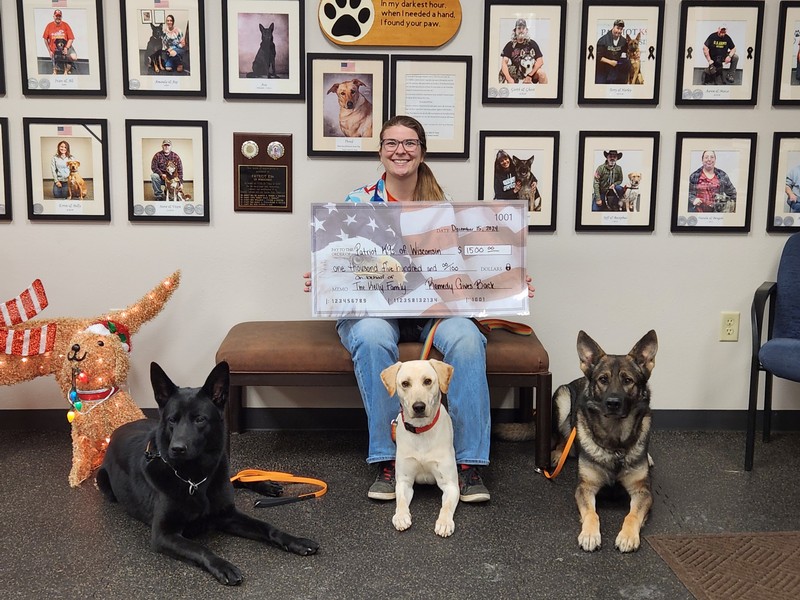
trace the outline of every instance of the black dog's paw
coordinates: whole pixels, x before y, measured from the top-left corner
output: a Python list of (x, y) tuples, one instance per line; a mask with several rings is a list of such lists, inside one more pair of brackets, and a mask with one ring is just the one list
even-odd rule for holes
[(241, 584), (243, 580), (242, 574), (236, 566), (218, 557), (209, 567), (208, 570), (219, 582), (225, 585), (233, 586)]
[(372, 5), (365, 0), (329, 0), (320, 4), (320, 10), (319, 14), (321, 26), (326, 33), (332, 37), (344, 41), (354, 41), (363, 37), (371, 29), (374, 19), (374, 13)]
[(312, 540), (304, 538), (292, 538), (286, 547), (286, 550), (302, 556), (307, 556), (316, 554), (319, 549), (319, 544)]

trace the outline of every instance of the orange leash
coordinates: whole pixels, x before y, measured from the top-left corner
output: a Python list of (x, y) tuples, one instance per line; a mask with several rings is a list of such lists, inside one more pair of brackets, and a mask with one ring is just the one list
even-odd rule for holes
[(315, 491), (302, 494), (295, 496), (279, 498), (262, 498), (256, 501), (255, 506), (258, 507), (273, 506), (313, 498), (320, 497), (326, 493), (328, 488), (327, 483), (321, 480), (313, 478), (298, 476), (289, 473), (273, 471), (267, 471), (255, 469), (244, 469), (231, 478), (231, 482), (239, 481), (243, 483), (260, 482), (274, 482), (317, 485), (319, 489)]
[(545, 469), (544, 474), (547, 479), (553, 479), (559, 475), (565, 463), (572, 445), (575, 439), (577, 432), (577, 428), (574, 426), (568, 438), (558, 463), (552, 474)]

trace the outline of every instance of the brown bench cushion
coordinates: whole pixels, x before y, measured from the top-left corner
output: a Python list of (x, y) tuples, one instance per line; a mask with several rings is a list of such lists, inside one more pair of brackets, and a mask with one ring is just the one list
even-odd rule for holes
[[(232, 328), (220, 346), (216, 355), (217, 361), (227, 360), (233, 372), (266, 373), (344, 373), (353, 371), (352, 361), (349, 353), (341, 344), (333, 321), (311, 320), (307, 321), (263, 321), (239, 323)], [(487, 335), (487, 373), (537, 374), (547, 372), (549, 368), (548, 354), (534, 333), (529, 336), (518, 335), (504, 330), (494, 330)], [(422, 348), (422, 343), (402, 343), (400, 347), (400, 361), (419, 359)], [(442, 358), (435, 349), (431, 354), (431, 358)]]

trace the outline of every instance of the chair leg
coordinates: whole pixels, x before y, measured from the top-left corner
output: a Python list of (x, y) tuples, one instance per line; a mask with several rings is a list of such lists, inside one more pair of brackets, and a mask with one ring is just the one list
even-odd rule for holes
[(754, 447), (757, 407), (757, 401), (760, 366), (756, 358), (751, 365), (751, 371), (746, 431), (745, 466), (745, 471), (751, 471), (753, 466)]
[(773, 376), (771, 372), (765, 370), (765, 387), (764, 404), (763, 427), (763, 442), (769, 442), (771, 433), (772, 401), (772, 392)]
[(550, 468), (551, 437), (552, 419), (552, 375), (548, 373), (539, 377), (539, 383), (536, 387), (536, 435), (535, 464), (538, 472)]

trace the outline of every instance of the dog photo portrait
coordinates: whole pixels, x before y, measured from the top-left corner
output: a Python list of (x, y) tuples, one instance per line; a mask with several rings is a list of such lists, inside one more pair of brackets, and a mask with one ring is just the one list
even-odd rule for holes
[(794, 133), (775, 132), (773, 138), (772, 161), (772, 173), (770, 179), (769, 206), (767, 222), (767, 231), (788, 233), (800, 230), (800, 134)]
[(657, 105), (659, 97), (664, 0), (610, 4), (589, 1), (583, 3), (583, 17), (581, 35), (581, 45), (582, 59), (580, 65), (579, 102), (586, 104), (634, 104)]
[(485, 54), (483, 89), (483, 102), (518, 102), (523, 101), (560, 102), (563, 77), (563, 39), (565, 8), (562, 2), (545, 2), (525, 7), (500, 1), (491, 0), (486, 3), (484, 44)]
[(19, 4), (19, 19), (21, 60), (24, 92), (31, 95), (62, 94), (105, 95), (105, 55), (99, 50), (103, 47), (102, 0), (83, 0), (67, 3), (55, 3), (48, 0), (35, 0)]
[(121, 13), (123, 52), (124, 59), (123, 66), (125, 90), (126, 95), (147, 94), (180, 93), (184, 95), (204, 95), (205, 81), (203, 49), (204, 45), (203, 0), (172, 0), (168, 3), (161, 3), (158, 10), (154, 10), (152, 1), (136, 0), (125, 0)]
[(659, 142), (659, 132), (642, 132), (636, 136), (624, 136), (608, 132), (580, 132), (579, 173), (576, 218), (576, 230), (603, 230), (626, 229), (642, 231), (652, 231), (654, 227), (655, 205), (655, 191), (657, 187), (657, 161)]
[(527, 202), (529, 230), (548, 230), (541, 228), (554, 227), (554, 220), (558, 179), (557, 172), (558, 132), (526, 132), (480, 131), (480, 144), (479, 200), (523, 200)]
[(105, 120), (73, 122), (50, 119), (38, 119), (24, 118), (29, 208), (30, 218), (66, 218), (104, 220), (110, 219), (108, 191), (106, 182), (108, 167), (107, 125)]
[(710, 6), (708, 2), (691, 0), (681, 3), (681, 26), (679, 48), (685, 49), (679, 56), (676, 104), (688, 104), (702, 102), (726, 102), (738, 104), (755, 104), (758, 81), (764, 4), (756, 2), (731, 4), (719, 3)]
[(129, 219), (134, 220), (169, 220), (208, 221), (207, 160), (207, 123), (203, 121), (171, 121), (167, 122), (149, 121), (126, 121), (127, 139), (129, 151), (128, 173), (129, 177)]
[(756, 133), (706, 134), (685, 133), (679, 132), (677, 136), (673, 198), (673, 231), (749, 231), (752, 194), (752, 178), (754, 169)]

